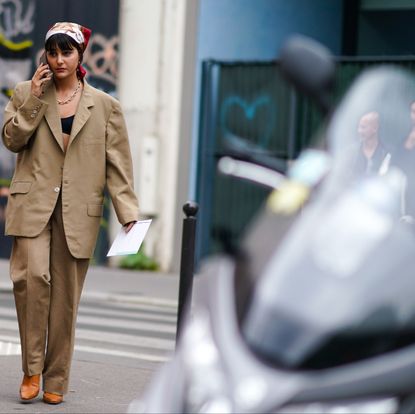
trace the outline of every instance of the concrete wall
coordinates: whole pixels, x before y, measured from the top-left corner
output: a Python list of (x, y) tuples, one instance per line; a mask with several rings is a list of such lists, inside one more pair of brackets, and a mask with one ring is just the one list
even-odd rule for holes
[[(146, 253), (155, 257), (165, 271), (178, 268), (183, 213), (180, 206), (186, 201), (190, 159), (190, 152), (194, 70), (197, 9), (198, 2), (194, 0), (122, 0), (120, 12), (120, 55), (119, 96), (124, 112), (129, 132), (134, 165), (135, 187), (139, 200), (142, 217), (150, 217), (154, 219), (145, 242)], [(119, 229), (114, 219), (111, 231), (113, 237)]]

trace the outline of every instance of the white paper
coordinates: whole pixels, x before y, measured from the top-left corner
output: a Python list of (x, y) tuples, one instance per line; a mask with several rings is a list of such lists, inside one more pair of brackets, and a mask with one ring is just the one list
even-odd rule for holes
[(150, 219), (148, 220), (142, 220), (135, 223), (135, 224), (127, 234), (123, 227), (116, 237), (106, 257), (112, 256), (133, 254), (137, 253), (141, 245), (148, 230), (152, 220)]

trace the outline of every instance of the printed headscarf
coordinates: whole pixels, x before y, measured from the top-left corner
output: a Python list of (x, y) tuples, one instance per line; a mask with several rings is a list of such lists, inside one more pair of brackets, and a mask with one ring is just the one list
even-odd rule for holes
[[(52, 36), (59, 33), (68, 35), (70, 37), (77, 43), (81, 46), (82, 50), (85, 51), (89, 41), (91, 34), (91, 30), (83, 26), (76, 23), (66, 22), (57, 22), (50, 28), (46, 34), (45, 38), (45, 42)], [(79, 63), (78, 72), (81, 78), (85, 77), (87, 71)]]

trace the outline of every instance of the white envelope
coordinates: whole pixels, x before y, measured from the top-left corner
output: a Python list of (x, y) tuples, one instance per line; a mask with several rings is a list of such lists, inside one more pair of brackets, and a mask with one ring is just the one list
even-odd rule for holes
[(137, 221), (130, 231), (127, 234), (123, 228), (122, 228), (116, 237), (110, 248), (108, 252), (107, 257), (112, 256), (133, 254), (137, 253), (143, 241), (148, 230), (152, 220), (145, 220)]

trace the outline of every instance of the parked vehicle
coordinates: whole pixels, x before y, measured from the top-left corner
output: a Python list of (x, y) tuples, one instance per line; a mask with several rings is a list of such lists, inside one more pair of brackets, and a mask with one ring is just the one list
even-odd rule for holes
[[(414, 197), (415, 155), (407, 152), (403, 143), (409, 132), (410, 106), (415, 96), (415, 81), (412, 75), (396, 67), (381, 66), (365, 71), (355, 82), (331, 116), (328, 126), (313, 150), (307, 150), (288, 169), (285, 175), (276, 176), (275, 187), (257, 218), (252, 223), (238, 251), (232, 256), (222, 255), (209, 258), (203, 265), (195, 291), (192, 314), (188, 318), (175, 354), (154, 377), (145, 394), (130, 404), (128, 412), (189, 413), (251, 413), (266, 412), (289, 413), (382, 413), (415, 412), (415, 232), (406, 217), (411, 215), (406, 201)], [(361, 117), (369, 113), (377, 113), (379, 135), (389, 163), (384, 169), (368, 173), (357, 168), (362, 149), (358, 128)], [(233, 170), (225, 167), (224, 172), (242, 177)]]

